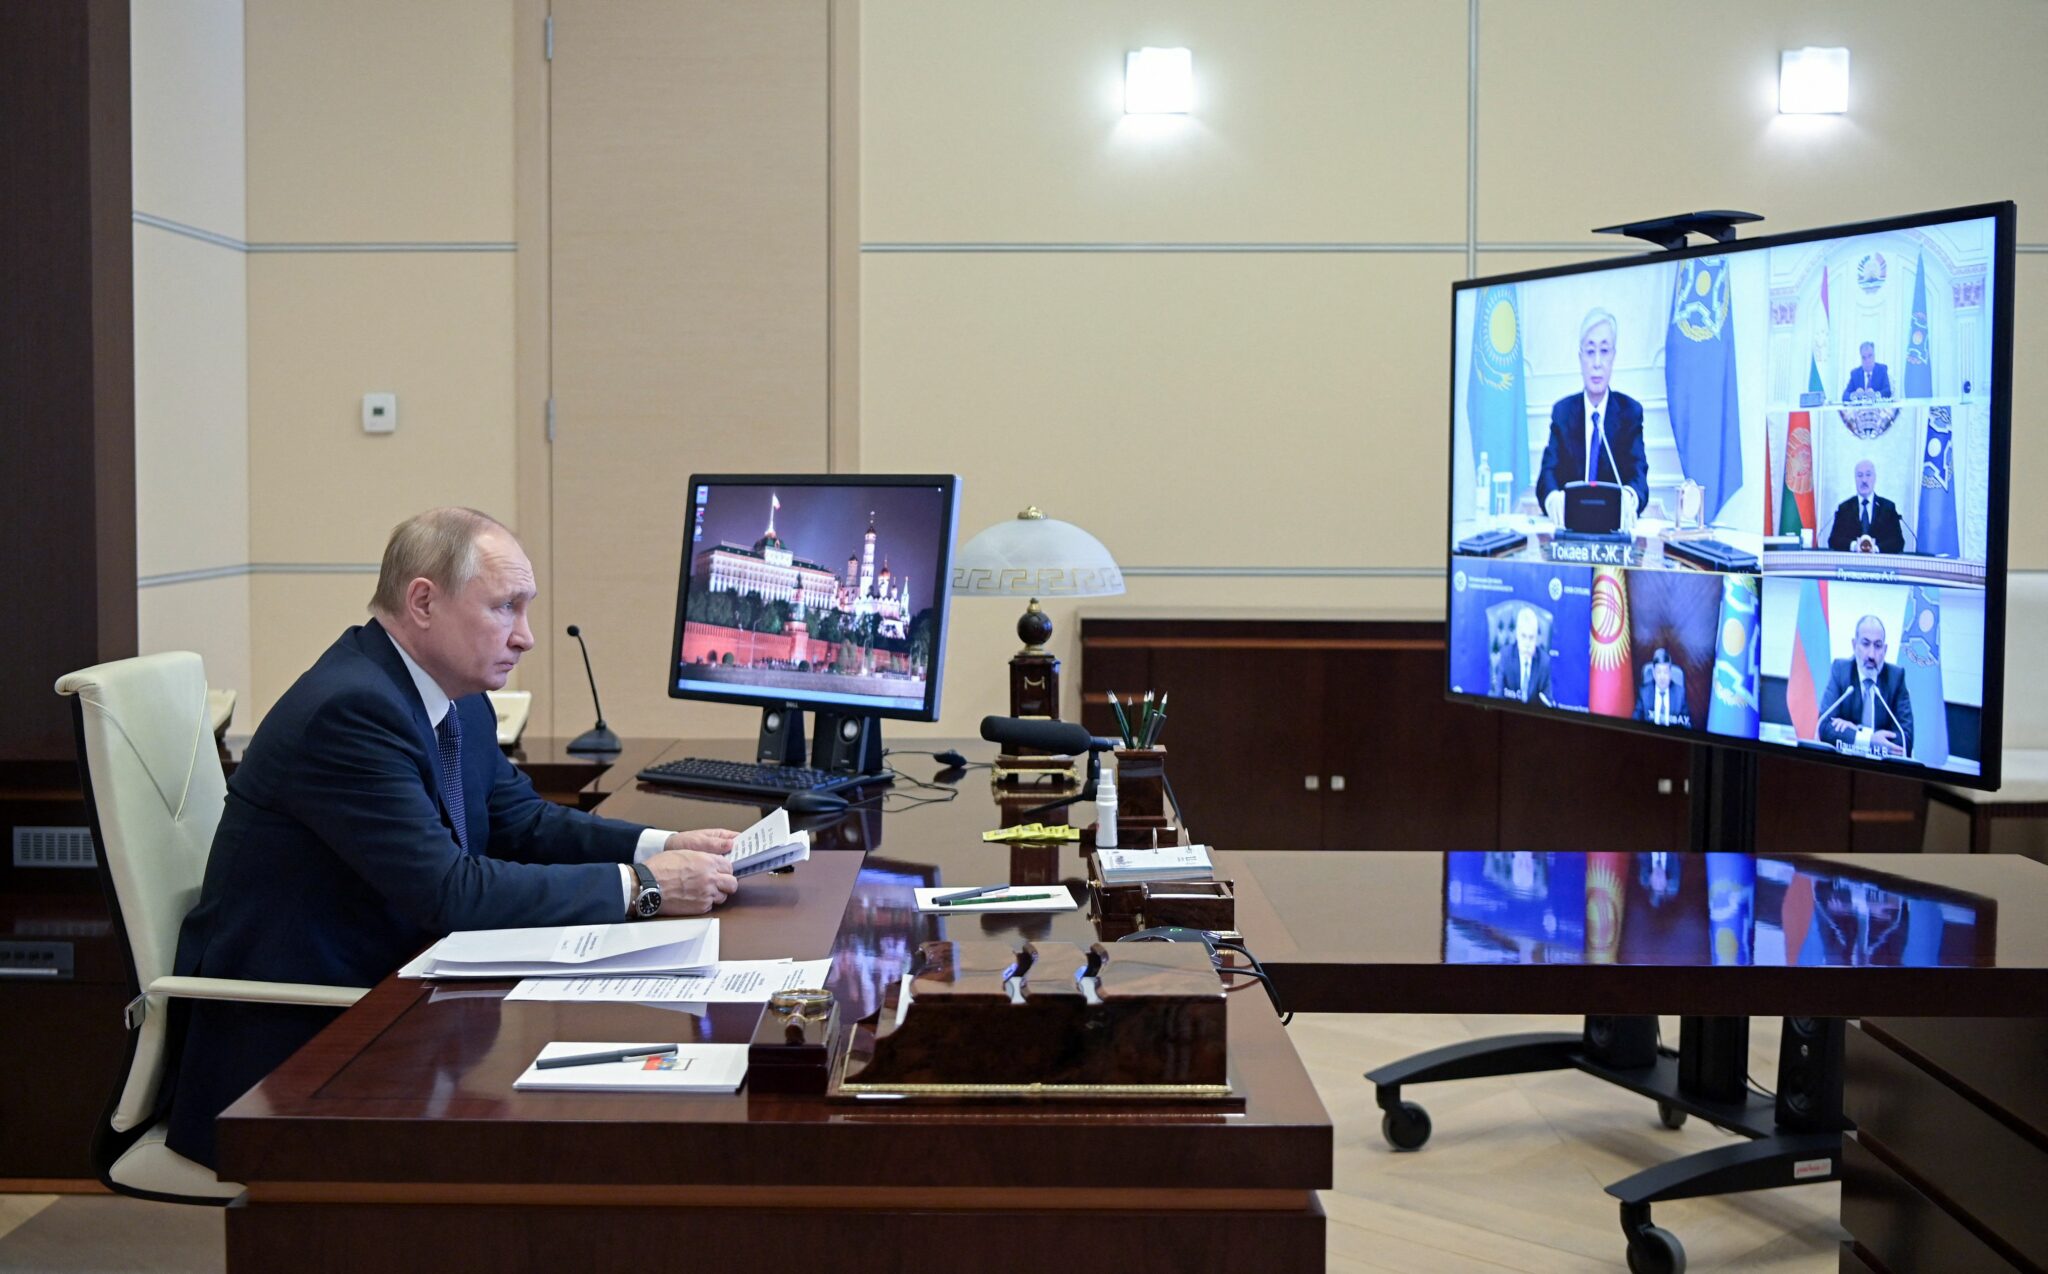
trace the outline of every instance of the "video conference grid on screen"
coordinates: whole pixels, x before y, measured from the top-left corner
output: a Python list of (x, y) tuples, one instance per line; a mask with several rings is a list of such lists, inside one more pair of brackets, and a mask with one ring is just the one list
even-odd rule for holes
[(950, 494), (944, 486), (791, 483), (697, 483), (693, 489), (674, 691), (908, 713), (925, 711), (943, 615), (940, 570), (953, 528)]
[[(1632, 720), (1670, 731), (1748, 739), (1966, 775), (1981, 774), (1986, 561), (2005, 514), (1991, 508), (1996, 219), (1989, 216), (1515, 282), (1465, 285), (1455, 293), (1450, 613), (1450, 690)], [(1584, 528), (1566, 502), (1577, 492), (1613, 492), (1621, 524)]]

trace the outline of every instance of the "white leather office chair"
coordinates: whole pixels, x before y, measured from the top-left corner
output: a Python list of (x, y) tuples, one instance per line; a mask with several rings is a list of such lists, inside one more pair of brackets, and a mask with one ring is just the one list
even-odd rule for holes
[(191, 652), (173, 652), (106, 663), (67, 674), (56, 683), (57, 693), (73, 697), (79, 762), (101, 877), (128, 959), (134, 996), (126, 1011), (131, 1053), (126, 1075), (95, 1132), (92, 1158), (104, 1184), (120, 1193), (173, 1202), (226, 1204), (243, 1189), (167, 1148), (155, 1107), (167, 1064), (165, 1000), (170, 996), (340, 1007), (360, 999), (365, 989), (173, 976), (172, 968), (180, 925), (197, 899), (226, 793), (201, 659)]

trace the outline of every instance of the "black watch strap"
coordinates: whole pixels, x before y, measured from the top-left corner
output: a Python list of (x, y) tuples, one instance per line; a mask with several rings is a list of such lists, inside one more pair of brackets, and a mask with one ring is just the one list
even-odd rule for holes
[(633, 912), (642, 917), (650, 917), (658, 913), (662, 904), (662, 893), (652, 870), (643, 863), (636, 862), (631, 864), (638, 885), (633, 902)]

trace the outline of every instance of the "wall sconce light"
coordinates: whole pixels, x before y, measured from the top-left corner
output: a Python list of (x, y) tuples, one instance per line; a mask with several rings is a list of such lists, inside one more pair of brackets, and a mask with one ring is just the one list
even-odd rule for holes
[(1849, 49), (1810, 47), (1782, 52), (1778, 110), (1780, 114), (1839, 114), (1847, 112), (1849, 79)]
[(1184, 48), (1167, 48), (1147, 47), (1129, 53), (1127, 57), (1125, 95), (1125, 114), (1187, 114), (1191, 111), (1193, 95), (1191, 50)]

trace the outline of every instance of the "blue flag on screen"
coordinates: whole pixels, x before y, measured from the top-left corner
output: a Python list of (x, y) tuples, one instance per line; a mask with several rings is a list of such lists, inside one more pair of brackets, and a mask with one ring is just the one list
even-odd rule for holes
[(1961, 556), (1954, 486), (1952, 408), (1945, 405), (1929, 407), (1924, 441), (1917, 523), (1917, 550), (1925, 555), (1954, 558)]
[(1759, 733), (1758, 686), (1758, 582), (1755, 576), (1733, 574), (1723, 576), (1718, 636), (1707, 725), (1710, 732), (1744, 738), (1756, 739)]
[(1490, 474), (1513, 473), (1512, 494), (1533, 487), (1534, 475), (1530, 461), (1524, 350), (1521, 340), (1517, 287), (1509, 285), (1483, 288), (1476, 302), (1467, 408), (1472, 437), (1472, 462), (1476, 469), (1484, 455)]
[(1703, 516), (1711, 523), (1743, 482), (1743, 461), (1739, 421), (1736, 360), (1727, 258), (1704, 258), (1680, 262), (1666, 344), (1665, 370), (1670, 417), (1684, 476), (1703, 487)]
[(1914, 705), (1911, 759), (1931, 767), (1942, 767), (1948, 759), (1949, 747), (1941, 668), (1940, 588), (1915, 584), (1911, 589), (1901, 627), (1898, 664), (1904, 675), (1905, 694)]
[(1912, 314), (1907, 341), (1902, 398), (1932, 398), (1931, 372), (1924, 253), (1923, 249), (1918, 260), (1912, 304)]

